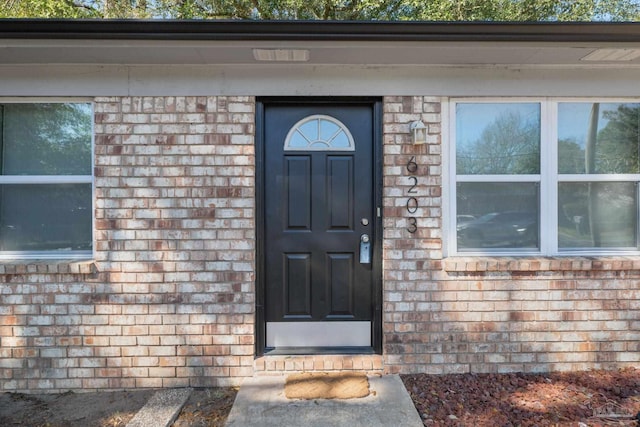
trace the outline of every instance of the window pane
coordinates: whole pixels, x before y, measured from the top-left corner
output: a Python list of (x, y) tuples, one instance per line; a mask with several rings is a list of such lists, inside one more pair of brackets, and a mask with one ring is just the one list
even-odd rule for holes
[(306, 148), (309, 144), (309, 143), (303, 136), (300, 132), (301, 131), (296, 131), (289, 140), (289, 147), (292, 148), (301, 148), (299, 149)]
[(0, 185), (0, 250), (5, 251), (79, 250), (91, 250), (92, 209), (91, 198), (91, 184), (70, 184), (66, 185)]
[(635, 183), (605, 182), (598, 182), (584, 183), (559, 183), (558, 202), (558, 226), (559, 230), (558, 241), (559, 248), (637, 248), (637, 192)]
[(331, 140), (332, 147), (339, 148), (349, 148), (351, 144), (348, 138), (348, 137), (344, 131), (342, 131), (334, 138)]
[(91, 153), (92, 113), (91, 104), (4, 104), (3, 124), (2, 174), (7, 175), (91, 175)]
[(595, 174), (640, 173), (639, 160), (640, 135), (639, 131), (640, 117), (640, 104), (622, 103), (561, 103), (558, 107), (558, 172), (565, 174)]
[(319, 139), (326, 141), (331, 141), (332, 137), (342, 129), (339, 126), (327, 120), (320, 120), (320, 130)]
[(539, 186), (535, 183), (457, 183), (457, 239), (459, 251), (477, 250), (481, 248), (539, 248)]
[(540, 174), (540, 105), (535, 103), (460, 103), (456, 105), (456, 166), (458, 174)]
[(299, 126), (299, 131), (311, 142), (315, 141), (319, 139), (319, 119), (314, 119), (309, 121)]

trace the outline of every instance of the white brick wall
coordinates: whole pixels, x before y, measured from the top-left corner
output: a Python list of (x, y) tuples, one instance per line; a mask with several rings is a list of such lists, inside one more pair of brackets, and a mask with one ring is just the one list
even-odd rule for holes
[[(640, 301), (640, 257), (601, 258), (461, 258), (442, 259), (441, 188), (442, 183), (439, 99), (428, 97), (386, 97), (384, 109), (385, 220), (384, 265), (384, 368), (389, 372), (416, 373), (544, 371), (617, 367), (638, 364), (640, 324), (636, 319)], [(404, 166), (412, 155), (420, 167), (417, 173), (420, 208), (416, 214), (419, 229), (414, 235), (406, 232), (408, 212), (403, 208), (407, 198), (408, 174)], [(410, 122), (419, 119), (427, 125), (430, 136), (427, 145), (411, 146), (408, 130)]]
[[(640, 363), (640, 258), (442, 258), (442, 189), (440, 99), (416, 96), (384, 98), (384, 130), (383, 355), (341, 356), (262, 357), (254, 361), (255, 235), (254, 99), (250, 97), (118, 97), (95, 99), (96, 262), (57, 262), (0, 263), (0, 389), (12, 391), (237, 385), (242, 377), (262, 372), (312, 370), (349, 370), (414, 373), (537, 371), (618, 367)], [(405, 209), (411, 184), (406, 164), (413, 157), (416, 163), (418, 209), (412, 215)], [(418, 146), (410, 144), (409, 123), (420, 118), (428, 127), (428, 144)], [(416, 233), (407, 233), (411, 215), (416, 219)]]
[[(0, 265), (2, 286), (0, 310), (0, 377), (3, 390), (51, 389), (104, 389), (138, 387), (196, 386), (236, 384), (253, 364), (254, 311), (255, 218), (254, 195), (254, 100), (249, 97), (186, 97), (122, 98), (95, 98), (96, 260), (92, 265), (50, 264)], [(32, 270), (50, 274), (25, 274)]]

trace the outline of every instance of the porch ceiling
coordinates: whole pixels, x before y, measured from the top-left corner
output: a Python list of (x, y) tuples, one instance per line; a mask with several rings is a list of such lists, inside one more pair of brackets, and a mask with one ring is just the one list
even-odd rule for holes
[(173, 65), (188, 64), (200, 65), (215, 64), (257, 64), (253, 49), (301, 49), (309, 51), (307, 65), (361, 65), (486, 66), (501, 65), (590, 67), (595, 65), (616, 66), (640, 66), (640, 56), (626, 61), (586, 61), (581, 59), (598, 49), (640, 49), (640, 23), (603, 24), (599, 23), (568, 24), (558, 23), (515, 24), (477, 23), (448, 24), (444, 23), (323, 22), (169, 21), (110, 21), (0, 20), (0, 64), (119, 64), (128, 65), (161, 64)]

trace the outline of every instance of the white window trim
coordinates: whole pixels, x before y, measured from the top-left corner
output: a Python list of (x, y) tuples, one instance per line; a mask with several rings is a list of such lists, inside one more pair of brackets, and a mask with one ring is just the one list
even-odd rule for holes
[(93, 181), (91, 176), (87, 175), (6, 175), (4, 176), (0, 175), (0, 184), (14, 184), (18, 185), (21, 184), (73, 184), (92, 183)]
[[(444, 248), (444, 256), (581, 256), (636, 255), (640, 254), (640, 249), (614, 248), (592, 249), (594, 248), (562, 250), (558, 249), (557, 229), (558, 223), (557, 212), (558, 182), (638, 182), (639, 194), (640, 190), (640, 174), (558, 174), (557, 145), (558, 105), (562, 103), (640, 103), (639, 98), (577, 97), (513, 97), (469, 98), (443, 98), (443, 138), (443, 154), (444, 192), (443, 221), (445, 241)], [(455, 111), (457, 103), (539, 103), (541, 108), (540, 175), (464, 175), (456, 176), (456, 116)], [(540, 238), (540, 248), (536, 250), (527, 249), (458, 251), (457, 245), (456, 216), (457, 211), (456, 192), (458, 182), (539, 182)], [(638, 225), (640, 229), (640, 207)]]
[[(549, 98), (539, 98), (541, 109), (541, 130), (540, 135), (541, 139), (540, 154), (540, 172), (541, 176), (539, 200), (540, 206), (539, 237), (540, 251), (536, 254), (553, 255), (558, 255), (557, 244), (557, 176), (557, 143), (545, 143), (545, 141), (557, 141), (557, 108), (552, 108), (549, 102)], [(550, 212), (552, 214), (544, 214)]]
[(95, 258), (96, 245), (95, 234), (95, 177), (94, 173), (95, 163), (95, 103), (93, 98), (83, 98), (75, 97), (71, 98), (13, 97), (1, 97), (0, 104), (58, 104), (83, 103), (90, 104), (92, 112), (91, 125), (91, 175), (0, 175), (0, 184), (91, 184), (91, 242), (92, 250), (86, 251), (0, 251), (0, 261), (37, 260), (87, 260)]

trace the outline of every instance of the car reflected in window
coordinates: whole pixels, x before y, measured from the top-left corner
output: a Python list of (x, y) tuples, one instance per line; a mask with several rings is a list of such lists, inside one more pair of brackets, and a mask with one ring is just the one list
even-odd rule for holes
[(477, 219), (475, 216), (471, 215), (457, 215), (456, 218), (457, 225), (456, 225), (458, 232), (464, 226), (465, 226), (469, 223)]
[(457, 223), (458, 243), (458, 248), (462, 250), (471, 250), (481, 248), (537, 248), (539, 237), (537, 216), (533, 213), (521, 211), (508, 211), (506, 212), (494, 212), (483, 215), (478, 218), (465, 222), (466, 217)]

